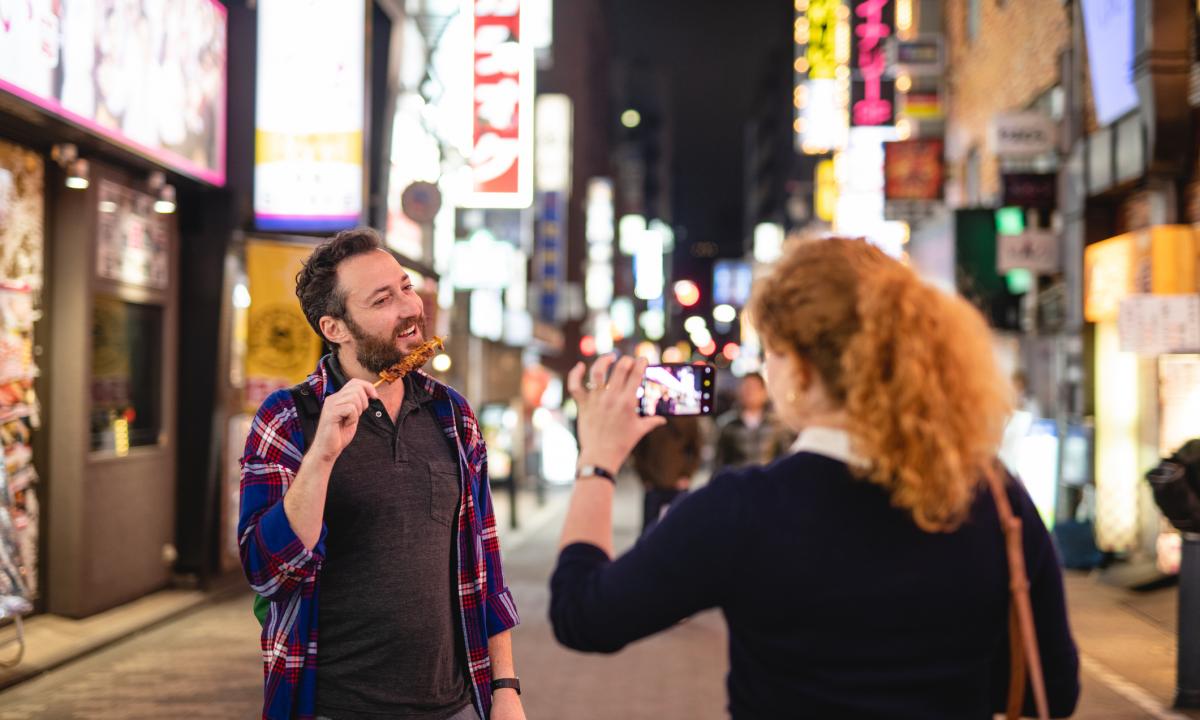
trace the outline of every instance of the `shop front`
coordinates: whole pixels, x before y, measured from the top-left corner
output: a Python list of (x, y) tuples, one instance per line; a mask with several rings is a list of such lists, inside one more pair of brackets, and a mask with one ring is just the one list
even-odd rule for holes
[(1200, 259), (1200, 239), (1192, 225), (1159, 225), (1096, 242), (1085, 249), (1085, 315), (1093, 334), (1092, 369), (1095, 417), (1096, 543), (1101, 550), (1118, 553), (1159, 552), (1159, 569), (1172, 570), (1170, 549), (1174, 535), (1155, 506), (1143, 477), (1146, 471), (1188, 439), (1200, 434), (1200, 322), (1200, 287), (1197, 270)]
[(133, 600), (170, 584), (177, 556), (178, 376), (181, 317), (179, 278), (181, 227), (175, 204), (188, 197), (193, 212), (225, 184), (226, 8), (214, 0), (184, 0), (167, 15), (151, 0), (115, 4), (74, 1), (39, 5), (0, 19), (0, 332), (0, 436), (5, 452), (0, 502), (0, 597), (17, 594), (33, 602), (33, 609), (82, 618)]

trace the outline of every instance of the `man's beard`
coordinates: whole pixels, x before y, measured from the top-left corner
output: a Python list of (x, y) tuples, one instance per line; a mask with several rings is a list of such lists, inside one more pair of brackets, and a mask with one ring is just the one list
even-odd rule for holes
[(413, 320), (404, 322), (397, 326), (389, 336), (385, 337), (369, 334), (348, 316), (344, 318), (348, 330), (355, 341), (355, 355), (359, 364), (369, 371), (377, 374), (399, 362), (405, 357), (406, 353), (396, 347), (396, 340), (401, 333), (416, 325), (421, 338), (425, 338), (425, 319), (423, 315)]

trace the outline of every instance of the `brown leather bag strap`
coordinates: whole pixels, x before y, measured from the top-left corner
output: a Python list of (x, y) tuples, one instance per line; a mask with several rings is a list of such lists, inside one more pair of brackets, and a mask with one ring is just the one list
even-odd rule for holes
[(1033, 693), (1039, 720), (1050, 720), (1029, 592), (1029, 585), (1024, 558), (1021, 520), (1014, 516), (1002, 478), (1008, 476), (1000, 468), (992, 467), (985, 473), (997, 510), (1004, 535), (1009, 569), (1011, 604), (1009, 623), (1011, 664), (1007, 716), (1009, 720), (1014, 720), (1020, 717), (1024, 699), (1024, 689), (1026, 670)]

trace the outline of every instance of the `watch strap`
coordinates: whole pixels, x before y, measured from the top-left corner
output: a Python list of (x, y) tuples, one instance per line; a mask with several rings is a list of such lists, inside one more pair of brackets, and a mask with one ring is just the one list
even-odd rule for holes
[(493, 693), (500, 689), (512, 689), (516, 691), (518, 695), (521, 695), (521, 687), (519, 678), (503, 678), (499, 679), (493, 679), (491, 683), (491, 688)]
[(578, 470), (576, 476), (577, 478), (590, 477), (598, 477), (606, 479), (615, 485), (616, 480), (614, 474), (610, 471), (604, 468), (594, 465), (581, 465)]

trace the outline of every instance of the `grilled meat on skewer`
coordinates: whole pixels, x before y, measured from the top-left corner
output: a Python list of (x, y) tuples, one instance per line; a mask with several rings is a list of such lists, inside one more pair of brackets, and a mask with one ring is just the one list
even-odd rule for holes
[(440, 350), (444, 349), (442, 337), (435, 337), (423, 343), (397, 363), (379, 373), (380, 379), (373, 384), (377, 387), (383, 383), (391, 383), (402, 378), (410, 372), (421, 367), (427, 362)]

